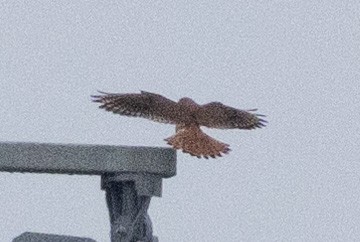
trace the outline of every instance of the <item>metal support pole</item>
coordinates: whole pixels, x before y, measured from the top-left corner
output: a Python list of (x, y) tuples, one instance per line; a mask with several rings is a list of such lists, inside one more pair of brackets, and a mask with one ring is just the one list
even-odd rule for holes
[[(176, 151), (169, 148), (96, 145), (66, 144), (36, 143), (24, 143), (0, 142), (0, 172), (25, 172), (59, 174), (101, 175), (102, 188), (106, 193), (106, 199), (110, 215), (111, 229), (111, 242), (158, 242), (158, 238), (152, 235), (152, 227), (150, 218), (147, 213), (152, 195), (161, 197), (162, 178), (168, 178), (176, 175)], [(58, 237), (62, 241), (68, 241), (69, 236), (52, 235), (27, 232), (16, 238), (20, 241), (57, 241)], [(90, 239), (73, 237), (78, 241), (87, 241)]]
[(161, 191), (161, 178), (153, 175), (146, 174), (124, 173), (120, 173), (116, 174), (106, 174), (102, 176), (102, 187), (106, 192), (106, 197), (107, 205), (109, 210), (111, 227), (111, 242), (156, 242), (159, 240), (152, 235), (152, 224), (149, 216), (147, 212), (150, 204), (151, 196), (156, 195), (160, 195)]

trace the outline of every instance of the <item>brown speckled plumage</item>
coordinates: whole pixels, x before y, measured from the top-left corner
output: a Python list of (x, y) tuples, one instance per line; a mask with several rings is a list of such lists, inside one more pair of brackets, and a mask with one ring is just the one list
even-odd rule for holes
[(253, 129), (263, 127), (268, 122), (261, 118), (265, 116), (253, 113), (257, 109), (247, 110), (241, 110), (230, 107), (218, 102), (213, 102), (203, 105), (199, 105), (189, 98), (182, 98), (177, 103), (158, 94), (143, 91), (139, 94), (102, 93), (99, 95), (92, 95), (93, 101), (101, 103), (99, 107), (117, 114), (133, 117), (141, 117), (162, 123), (176, 124), (176, 134), (164, 140), (176, 149), (180, 149), (194, 156), (206, 158), (220, 156), (229, 152), (229, 145), (214, 139), (203, 132), (200, 128), (201, 125), (209, 128), (228, 129)]

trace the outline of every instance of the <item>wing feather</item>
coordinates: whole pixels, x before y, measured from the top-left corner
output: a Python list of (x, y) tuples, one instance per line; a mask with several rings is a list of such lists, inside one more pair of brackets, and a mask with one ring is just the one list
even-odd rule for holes
[(219, 102), (212, 102), (201, 106), (196, 114), (196, 119), (200, 126), (205, 126), (210, 128), (227, 129), (252, 129), (264, 127), (266, 125), (267, 121), (260, 117), (265, 117), (264, 115), (252, 113), (258, 109), (242, 110), (227, 106)]
[(99, 91), (100, 95), (92, 95), (92, 101), (102, 104), (98, 107), (117, 114), (132, 117), (140, 117), (152, 120), (157, 122), (175, 124), (182, 121), (181, 120), (186, 114), (186, 110), (180, 107), (179, 104), (158, 94), (143, 91), (142, 90), (140, 94), (136, 93), (125, 94), (117, 93), (108, 93)]

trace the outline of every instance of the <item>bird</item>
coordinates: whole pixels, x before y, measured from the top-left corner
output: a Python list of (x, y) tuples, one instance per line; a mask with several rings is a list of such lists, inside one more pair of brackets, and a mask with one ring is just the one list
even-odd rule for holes
[(241, 129), (250, 130), (265, 127), (268, 122), (264, 119), (265, 115), (254, 113), (257, 109), (240, 110), (223, 104), (220, 102), (211, 102), (206, 104), (200, 105), (190, 98), (184, 97), (177, 102), (158, 94), (145, 91), (140, 91), (140, 93), (111, 93), (99, 91), (98, 95), (91, 95), (92, 101), (100, 104), (99, 108), (121, 115), (131, 117), (139, 117), (151, 120), (157, 122), (175, 125), (175, 134), (163, 140), (175, 149), (182, 151), (198, 158), (213, 158), (220, 157), (224, 154), (228, 154), (231, 150), (230, 145), (215, 139), (204, 133), (200, 127), (203, 126), (208, 128), (225, 129)]

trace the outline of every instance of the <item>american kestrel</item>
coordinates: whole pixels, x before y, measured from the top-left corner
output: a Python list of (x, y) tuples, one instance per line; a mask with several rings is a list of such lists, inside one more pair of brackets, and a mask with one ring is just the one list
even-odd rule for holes
[(124, 94), (118, 93), (108, 93), (102, 92), (98, 95), (92, 95), (93, 101), (101, 103), (99, 107), (117, 114), (133, 117), (143, 117), (158, 122), (172, 124), (176, 125), (176, 133), (164, 140), (175, 149), (181, 149), (184, 153), (188, 153), (193, 156), (208, 158), (211, 157), (222, 156), (222, 153), (227, 154), (230, 150), (228, 144), (219, 141), (205, 134), (200, 128), (201, 125), (209, 128), (228, 129), (252, 129), (264, 127), (267, 121), (263, 119), (264, 115), (252, 113), (258, 109), (242, 110), (227, 106), (219, 102), (213, 102), (203, 105), (199, 105), (191, 99), (186, 97), (181, 99), (177, 102), (171, 100), (161, 95), (143, 91), (140, 93), (128, 93)]

